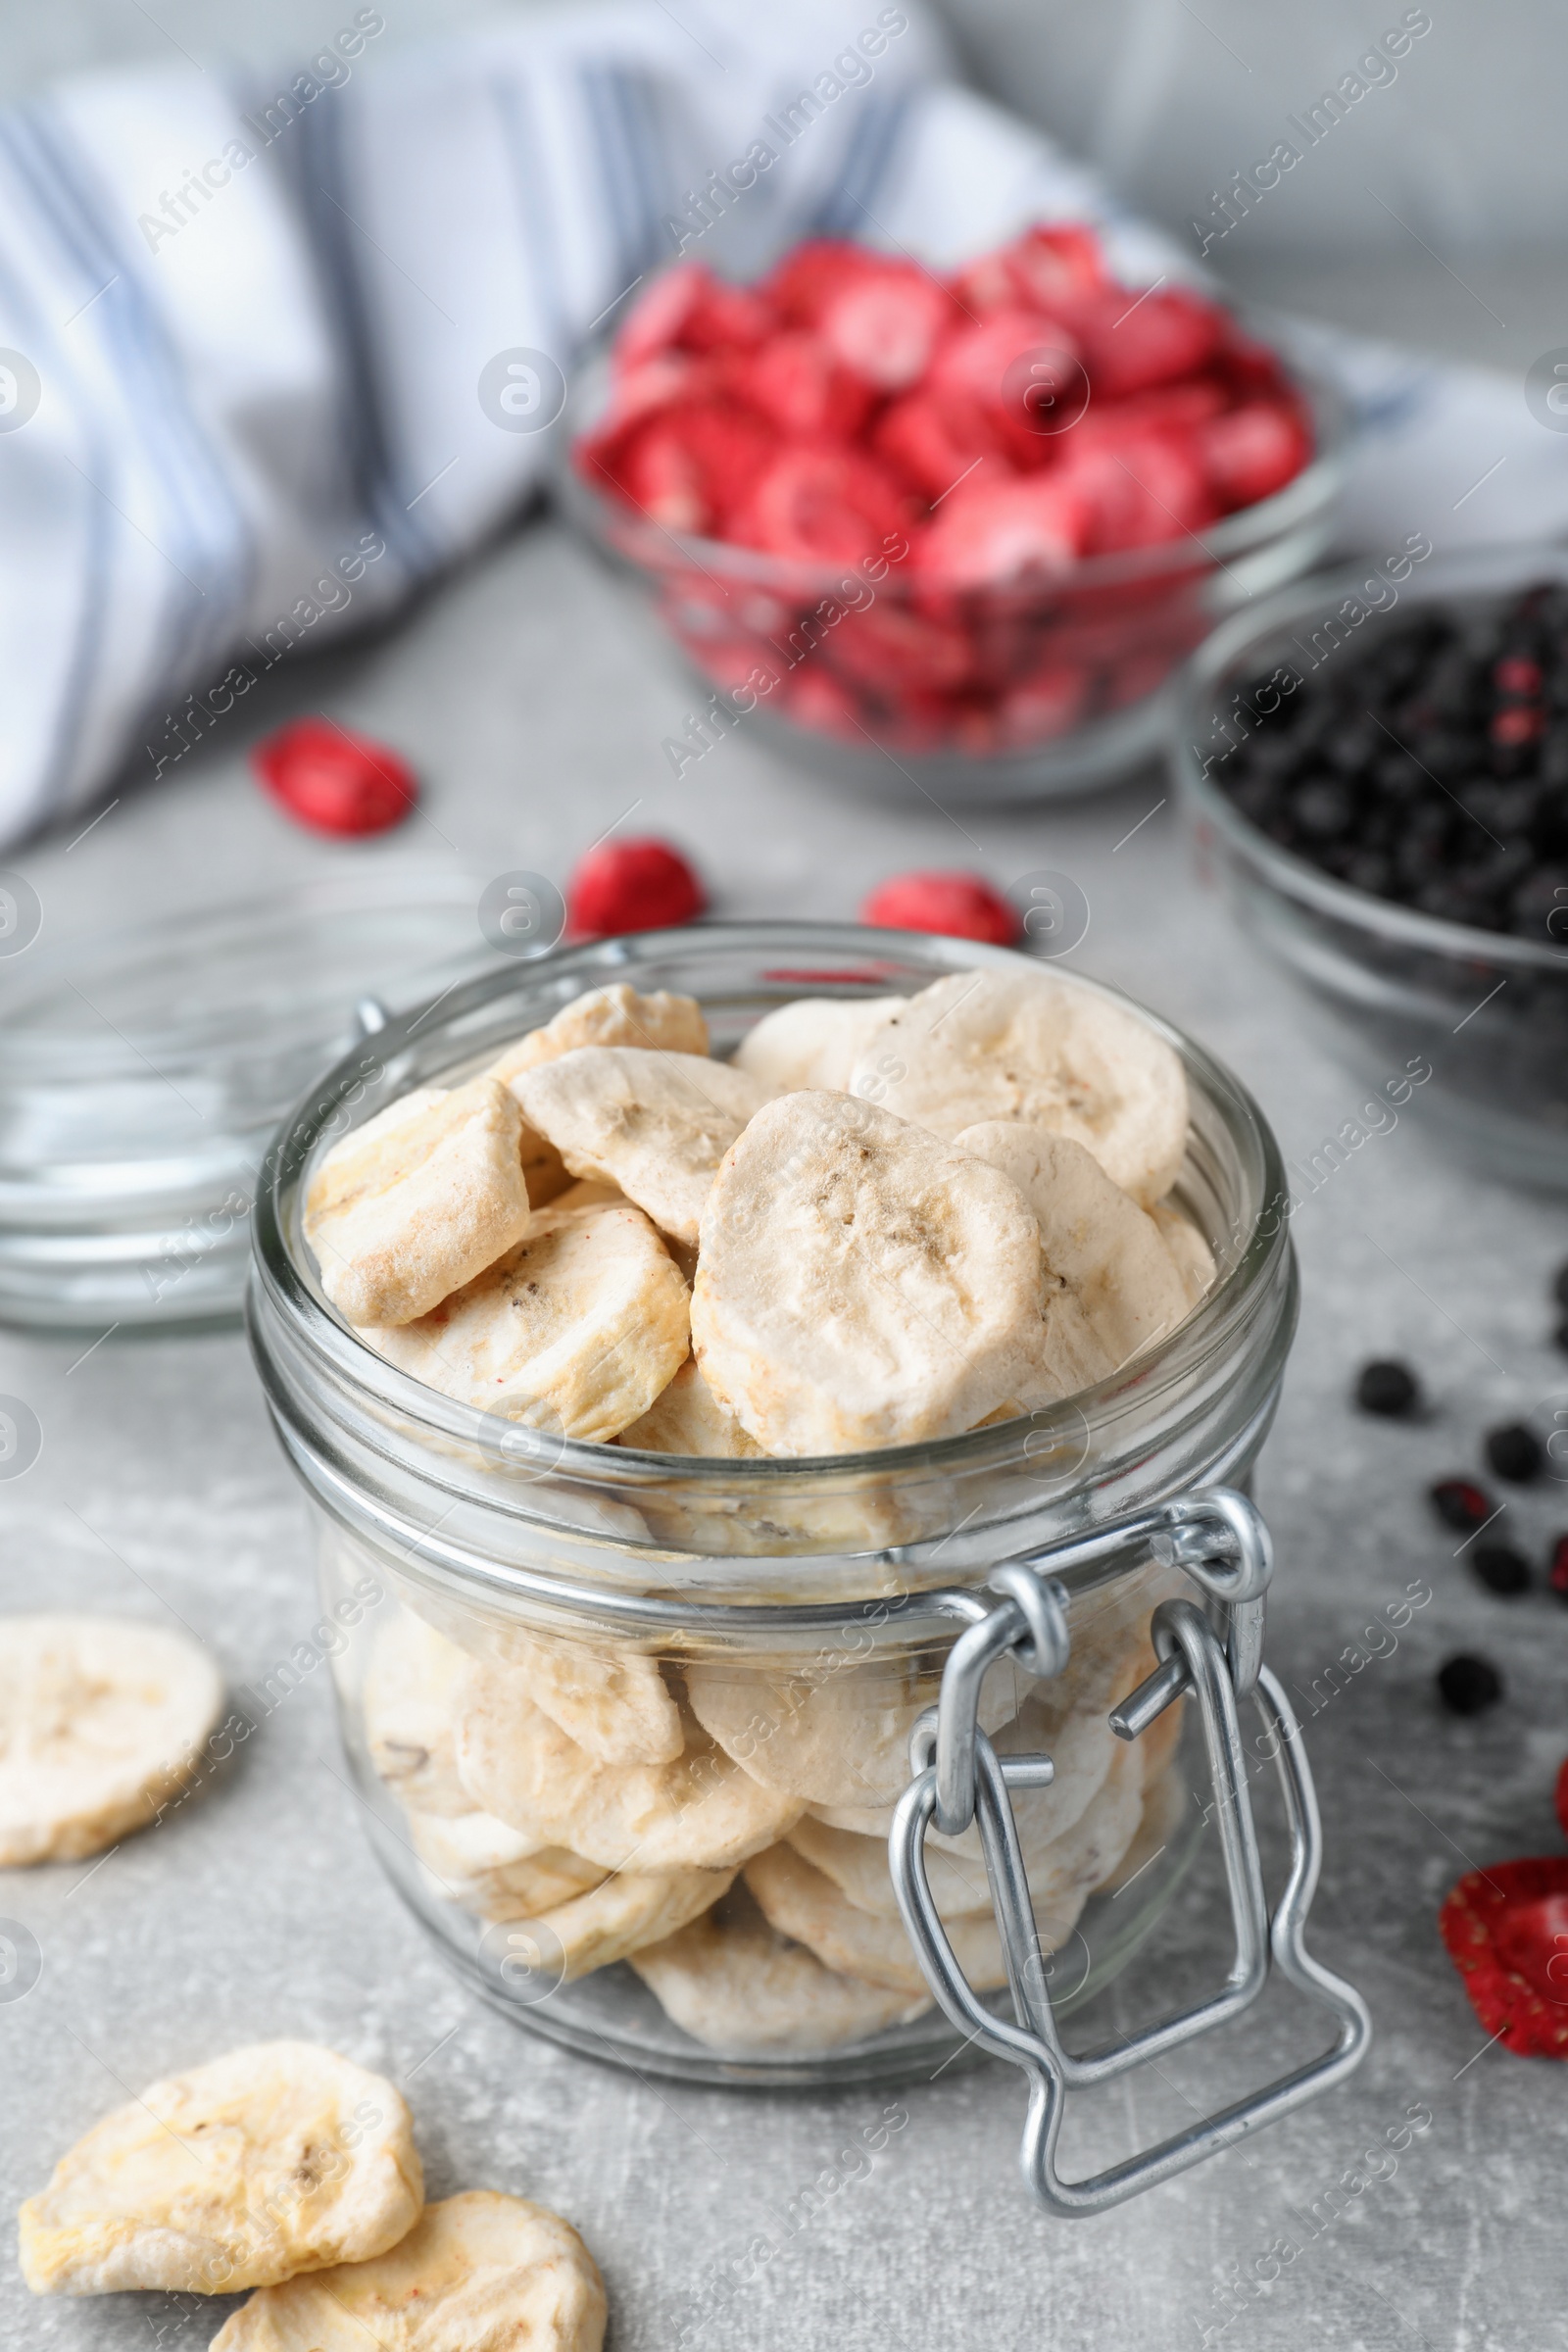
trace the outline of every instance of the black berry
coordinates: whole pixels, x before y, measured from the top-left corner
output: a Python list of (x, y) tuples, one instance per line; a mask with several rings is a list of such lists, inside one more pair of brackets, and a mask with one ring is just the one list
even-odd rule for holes
[(1485, 1442), (1485, 1451), (1489, 1466), (1496, 1476), (1512, 1483), (1527, 1484), (1539, 1476), (1544, 1460), (1542, 1446), (1531, 1430), (1522, 1425), (1508, 1425), (1490, 1431)]
[(1548, 1558), (1547, 1581), (1550, 1590), (1562, 1599), (1568, 1600), (1568, 1535), (1561, 1535), (1554, 1540)]
[(1411, 1415), (1420, 1402), (1420, 1388), (1414, 1375), (1401, 1361), (1380, 1358), (1366, 1363), (1357, 1376), (1354, 1399), (1361, 1410), (1377, 1415), (1394, 1418)]
[(1509, 1544), (1479, 1544), (1470, 1556), (1470, 1563), (1477, 1578), (1488, 1590), (1500, 1596), (1511, 1597), (1529, 1589), (1532, 1579), (1529, 1563), (1522, 1554)]
[(1495, 1703), (1503, 1694), (1502, 1679), (1496, 1669), (1485, 1659), (1466, 1653), (1460, 1653), (1446, 1660), (1438, 1671), (1436, 1679), (1443, 1702), (1451, 1712), (1463, 1716), (1475, 1715)]
[(1485, 1490), (1473, 1481), (1457, 1478), (1437, 1481), (1429, 1490), (1429, 1497), (1439, 1516), (1446, 1526), (1460, 1533), (1472, 1533), (1494, 1515), (1494, 1507)]

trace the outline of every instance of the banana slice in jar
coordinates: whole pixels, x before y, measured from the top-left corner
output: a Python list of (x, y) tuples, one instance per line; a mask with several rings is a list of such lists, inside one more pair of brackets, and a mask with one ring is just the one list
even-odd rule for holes
[(866, 1043), (906, 1001), (898, 996), (865, 999), (799, 999), (783, 1004), (761, 1017), (734, 1053), (733, 1064), (758, 1080), (771, 1096), (804, 1090), (847, 1091), (856, 1063)]
[(972, 971), (952, 974), (900, 1005), (863, 1046), (850, 1078), (851, 1093), (948, 1139), (982, 1121), (1018, 1121), (1063, 1135), (1088, 1149), (1114, 1182), (1144, 1206), (1160, 1199), (1177, 1179), (1185, 1152), (1190, 1111), (1185, 1073), (1177, 1054), (1138, 1015), (1087, 990), (1042, 975)]
[(223, 1681), (216, 1662), (184, 1635), (131, 1621), (81, 1615), (0, 1616), (0, 1866), (86, 1858), (156, 1819), (163, 1806), (186, 1788), (222, 1706)]
[(1150, 1210), (1182, 1283), (1189, 1309), (1200, 1301), (1216, 1278), (1217, 1268), (1213, 1252), (1204, 1237), (1190, 1217), (1167, 1201), (1157, 1201)]
[(409, 2109), (391, 2082), (316, 2044), (276, 2041), (243, 2047), (149, 2088), (89, 2131), (58, 2165), (48, 2187), (20, 2210), (22, 2270), (34, 2293), (97, 2294), (130, 2288), (223, 2294), (281, 2281), (303, 2271), (375, 2257), (402, 2240), (420, 2215), (424, 2187)]
[(760, 1109), (725, 1157), (703, 1217), (700, 1259), (692, 1298), (693, 1348), (708, 1387), (766, 1452), (776, 1455), (829, 1454), (913, 1442), (970, 1429), (1013, 1395), (1022, 1368), (1033, 1362), (1041, 1337), (1042, 1264), (1036, 1221), (1008, 1178), (872, 1105), (841, 1094), (791, 1094)]
[(400, 1608), (376, 1636), (366, 1669), (360, 1699), (364, 1734), (374, 1772), (412, 1812), (453, 1817), (472, 1810), (472, 1801), (456, 1774), (454, 1697), (468, 1661), (466, 1652), (414, 1612)]
[(437, 1895), (490, 1921), (533, 1918), (595, 1888), (609, 1874), (602, 1868), (559, 1846), (546, 1845), (487, 1814), (472, 1810), (456, 1815), (410, 1814), (408, 1835)]
[(229, 2317), (211, 2344), (213, 2352), (601, 2352), (608, 2313), (603, 2281), (588, 2249), (570, 2225), (545, 2208), (500, 2192), (472, 2189), (429, 2205), (401, 2244), (373, 2260), (346, 2264), (264, 2289)]
[(550, 1139), (574, 1176), (614, 1183), (674, 1242), (696, 1246), (703, 1209), (722, 1155), (767, 1098), (765, 1090), (743, 1070), (689, 1054), (628, 1048), (584, 1047), (521, 1075), (514, 1086), (529, 1122)]
[[(767, 1920), (782, 1934), (808, 1946), (828, 1969), (917, 1997), (928, 1991), (926, 1981), (901, 1921), (858, 1910), (833, 1882), (788, 1845), (780, 1843), (746, 1864), (745, 1880)], [(1007, 1981), (1000, 1936), (993, 1914), (975, 1910), (944, 1923), (960, 1968), (976, 1990), (996, 1988)], [(1071, 1934), (1084, 1897), (1052, 1916), (1036, 1913), (1043, 1950), (1054, 1950)]]
[(689, 1296), (685, 1282), (646, 1217), (630, 1204), (608, 1203), (577, 1209), (547, 1208), (538, 1212), (528, 1236), (471, 1282), (413, 1323), (362, 1332), (361, 1336), (390, 1362), (435, 1390), (493, 1414), (574, 1439), (609, 1440), (649, 1408), (688, 1353)]
[(600, 1762), (665, 1763), (679, 1756), (685, 1743), (679, 1710), (663, 1680), (657, 1659), (628, 1649), (603, 1650), (558, 1636), (535, 1638), (509, 1627), (499, 1643), (507, 1666), (515, 1674), (535, 1704), (588, 1754)]
[(692, 998), (662, 991), (643, 997), (623, 982), (586, 992), (568, 1003), (549, 1022), (506, 1047), (483, 1074), (509, 1086), (528, 1071), (584, 1046), (626, 1047), (706, 1056), (710, 1049), (708, 1028), (699, 1004)]
[(696, 1359), (689, 1356), (647, 1412), (621, 1432), (616, 1442), (624, 1447), (675, 1455), (741, 1459), (760, 1456), (762, 1450), (734, 1416), (721, 1405), (704, 1380)]
[(700, 1916), (728, 1891), (736, 1874), (733, 1867), (711, 1870), (690, 1868), (652, 1872), (631, 1870), (607, 1875), (599, 1886), (545, 1912), (514, 1920), (509, 1918), (508, 1958), (520, 1963), (543, 1990), (575, 1982), (667, 1937)]
[(473, 1278), (526, 1234), (532, 1213), (521, 1159), (521, 1112), (507, 1087), (481, 1077), (449, 1093), (420, 1089), (346, 1137), (328, 1152), (311, 1176), (303, 1219), (304, 1237), (318, 1259), (322, 1291), (355, 1327), (408, 1324)]
[(738, 1889), (715, 1908), (670, 1937), (632, 1954), (630, 1964), (676, 2025), (705, 2045), (738, 2054), (775, 2052), (807, 2055), (843, 2046), (923, 2014), (931, 2006), (928, 1990), (915, 1996), (828, 1970), (808, 1948), (772, 1929), (746, 1891)]

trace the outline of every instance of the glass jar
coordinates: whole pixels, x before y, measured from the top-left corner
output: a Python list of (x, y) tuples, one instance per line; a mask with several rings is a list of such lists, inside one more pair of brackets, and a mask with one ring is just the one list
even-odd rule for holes
[[(402, 1375), (339, 1321), (324, 1299), (299, 1226), (308, 1172), (329, 1143), (414, 1086), (462, 1078), (584, 990), (616, 981), (699, 997), (719, 1054), (790, 996), (911, 993), (957, 969), (1036, 967), (1006, 950), (849, 926), (706, 925), (581, 948), (453, 990), (435, 1016), (400, 1019), (327, 1074), (278, 1133), (258, 1194), (251, 1301), (252, 1343), (277, 1430), (315, 1508), (323, 1583), (319, 1645), (333, 1652), (346, 1748), (376, 1850), (400, 1893), (461, 1975), (520, 2022), (592, 2054), (676, 2077), (767, 2083), (867, 2080), (935, 2069), (961, 2041), (930, 2000), (900, 1925), (886, 1867), (889, 1808), (909, 1778), (908, 1741), (978, 1590), (1000, 1564), (1201, 1484), (1246, 1485), (1275, 1406), (1298, 1305), (1289, 1235), (1260, 1212), (1282, 1180), (1277, 1148), (1253, 1101), (1200, 1046), (1147, 1015), (1185, 1060), (1193, 1103), (1189, 1150), (1175, 1199), (1214, 1250), (1218, 1277), (1180, 1328), (1098, 1388), (1029, 1417), (918, 1446), (826, 1459), (671, 1457), (551, 1438), (462, 1405)], [(1063, 1573), (1072, 1652), (1058, 1680), (1034, 1687), (1007, 1666), (987, 1679), (980, 1719), (1000, 1750), (1051, 1748), (1056, 1780), (1015, 1800), (1058, 2014), (1103, 1985), (1154, 1926), (1202, 1833), (1177, 1705), (1134, 1745), (1112, 1740), (1104, 1714), (1153, 1668), (1149, 1615), (1186, 1580), (1145, 1553), (1112, 1569), (1087, 1561)], [(933, 1889), (977, 1984), (1002, 1983), (973, 1831), (933, 1859)], [(603, 1884), (663, 1929), (652, 1945), (585, 1972), (575, 1911)], [(662, 1911), (645, 1883), (669, 1873)], [(1063, 986), (1115, 995), (1058, 970)]]

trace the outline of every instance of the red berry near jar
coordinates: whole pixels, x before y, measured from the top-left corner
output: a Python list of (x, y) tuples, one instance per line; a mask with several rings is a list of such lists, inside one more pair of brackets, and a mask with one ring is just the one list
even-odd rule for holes
[(869, 893), (859, 909), (861, 921), (871, 926), (972, 939), (1004, 946), (1013, 945), (1021, 934), (1017, 910), (979, 876), (961, 872), (922, 871), (891, 878)]
[(707, 901), (703, 885), (691, 864), (672, 846), (652, 837), (600, 844), (586, 854), (572, 873), (566, 892), (567, 927), (571, 937), (587, 939), (672, 926), (688, 922), (705, 911)]
[(417, 803), (419, 787), (414, 769), (392, 749), (323, 718), (306, 718), (262, 739), (251, 748), (251, 764), (269, 794), (297, 821), (315, 830), (345, 836), (363, 836), (381, 832), (401, 822)]

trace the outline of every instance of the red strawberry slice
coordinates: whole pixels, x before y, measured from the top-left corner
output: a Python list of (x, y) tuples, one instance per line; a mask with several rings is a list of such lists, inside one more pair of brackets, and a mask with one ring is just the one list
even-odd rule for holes
[(685, 924), (706, 910), (706, 893), (693, 867), (677, 850), (656, 838), (636, 838), (597, 845), (584, 856), (571, 875), (566, 894), (568, 931), (574, 938), (585, 939)]
[(1311, 439), (1298, 411), (1284, 402), (1256, 400), (1210, 419), (1194, 431), (1195, 448), (1222, 508), (1227, 512), (1250, 506), (1281, 489), (1300, 471), (1311, 457)]
[(988, 478), (1016, 471), (1001, 432), (976, 410), (957, 417), (921, 389), (890, 404), (873, 428), (872, 445), (877, 454), (904, 475), (931, 502), (941, 500), (966, 476), (978, 476), (983, 465)]
[(983, 469), (941, 506), (916, 544), (912, 560), (917, 574), (935, 587), (953, 589), (1009, 587), (1048, 582), (1067, 572), (1086, 548), (1092, 517), (1090, 503), (1069, 483), (1050, 474), (1020, 480), (986, 483)]
[(750, 348), (760, 342), (774, 323), (768, 305), (755, 291), (720, 280), (700, 262), (682, 262), (656, 278), (632, 310), (615, 338), (614, 356), (617, 372), (626, 373), (649, 359), (674, 348), (694, 354), (729, 347)]
[(822, 238), (805, 240), (785, 255), (758, 291), (787, 323), (816, 327), (827, 304), (848, 285), (884, 268), (879, 256), (848, 240)]
[(808, 330), (793, 329), (780, 332), (733, 366), (735, 390), (783, 433), (793, 439), (847, 441), (856, 437), (875, 398), (870, 386), (842, 364), (822, 337)]
[(598, 466), (644, 515), (670, 531), (685, 534), (724, 534), (736, 506), (747, 496), (760, 468), (766, 465), (776, 446), (775, 437), (763, 420), (735, 405), (707, 400), (679, 410), (663, 412), (622, 443), (616, 443), (598, 460)]
[(912, 685), (949, 691), (967, 682), (974, 666), (970, 642), (962, 630), (885, 600), (846, 615), (827, 644), (835, 668), (858, 682), (892, 696)]
[(952, 296), (937, 280), (912, 266), (887, 266), (841, 287), (823, 305), (818, 325), (822, 336), (840, 363), (876, 391), (889, 395), (908, 389), (925, 374), (939, 335), (953, 310)]
[(1483, 2029), (1518, 2054), (1568, 2058), (1568, 1856), (1516, 1859), (1466, 1874), (1449, 1893), (1440, 1912), (1440, 1931)]
[(1107, 283), (1102, 256), (1097, 233), (1086, 224), (1072, 222), (1033, 226), (1009, 244), (967, 265), (956, 274), (954, 288), (964, 308), (980, 316), (1020, 305), (1068, 321), (1085, 297), (1097, 294)]
[(1120, 399), (1176, 380), (1200, 368), (1219, 347), (1226, 327), (1225, 316), (1216, 306), (1185, 288), (1171, 288), (1133, 296), (1118, 288), (1100, 299), (1093, 318), (1084, 318), (1079, 327), (1096, 398)]
[(389, 748), (325, 718), (303, 718), (260, 740), (250, 752), (251, 764), (268, 792), (290, 815), (313, 830), (347, 836), (363, 836), (386, 830), (402, 821), (418, 802), (418, 782), (409, 763)]
[(883, 881), (864, 900), (859, 910), (859, 921), (872, 926), (977, 940), (1004, 946), (1013, 945), (1021, 933), (1017, 910), (980, 876), (960, 871), (914, 871)]
[(1177, 437), (1145, 431), (1120, 442), (1070, 449), (1055, 479), (1080, 491), (1091, 508), (1088, 553), (1103, 554), (1158, 545), (1201, 530), (1216, 518), (1217, 509), (1204, 469), (1192, 450)]
[(1013, 308), (962, 327), (946, 338), (935, 356), (928, 381), (931, 394), (959, 431), (1000, 433), (1016, 463), (1029, 469), (1050, 460), (1054, 435), (1041, 429), (1043, 416), (1028, 405), (1027, 391), (1037, 380), (1058, 386), (1062, 400), (1072, 399), (1074, 379), (1082, 385), (1076, 342), (1065, 330), (1032, 313)]
[(882, 551), (887, 540), (898, 538), (910, 519), (908, 504), (893, 477), (875, 461), (854, 450), (804, 446), (775, 455), (733, 523), (732, 537), (792, 561), (854, 565)]
[(1064, 454), (1087, 443), (1117, 442), (1151, 430), (1178, 434), (1220, 415), (1232, 405), (1227, 388), (1212, 376), (1205, 374), (1118, 400), (1095, 399), (1062, 446)]

